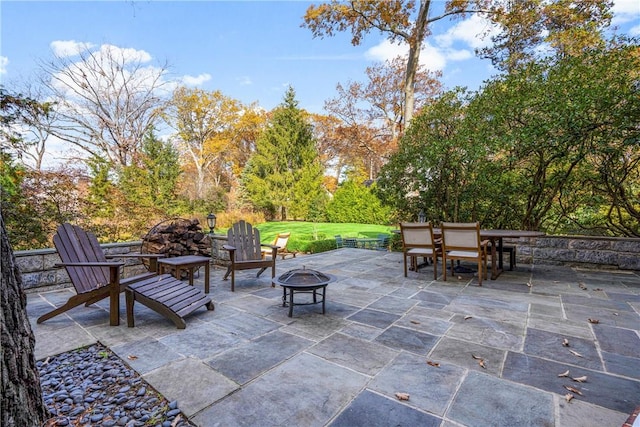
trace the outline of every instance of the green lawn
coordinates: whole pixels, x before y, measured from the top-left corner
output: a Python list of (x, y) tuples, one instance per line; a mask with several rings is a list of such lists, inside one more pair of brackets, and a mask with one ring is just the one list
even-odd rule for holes
[(287, 245), (289, 250), (305, 251), (311, 242), (322, 240), (334, 240), (334, 235), (341, 235), (344, 239), (345, 237), (368, 238), (377, 238), (379, 234), (386, 234), (391, 235), (391, 231), (397, 227), (369, 224), (343, 223), (322, 223), (291, 221), (285, 222), (268, 222), (254, 225), (260, 230), (262, 242), (266, 242), (270, 243), (279, 232), (291, 232), (291, 236)]

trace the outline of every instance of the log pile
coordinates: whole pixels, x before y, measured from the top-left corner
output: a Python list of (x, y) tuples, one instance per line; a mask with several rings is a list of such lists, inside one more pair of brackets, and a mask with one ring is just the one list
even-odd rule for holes
[(142, 250), (143, 253), (159, 253), (166, 254), (167, 257), (174, 257), (186, 255), (190, 255), (211, 256), (211, 241), (209, 236), (203, 232), (197, 219), (175, 219), (166, 221), (160, 223), (151, 229), (143, 239)]

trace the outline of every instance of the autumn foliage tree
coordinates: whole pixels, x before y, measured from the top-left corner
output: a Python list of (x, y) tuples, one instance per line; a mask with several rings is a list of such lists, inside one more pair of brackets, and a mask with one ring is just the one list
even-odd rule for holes
[(478, 51), (480, 55), (490, 59), (495, 66), (504, 71), (511, 71), (540, 57), (542, 51), (551, 56), (574, 56), (582, 54), (585, 50), (605, 47), (603, 32), (611, 23), (612, 15), (612, 0), (562, 0), (550, 2), (542, 0), (519, 0), (506, 3), (502, 6), (496, 7), (490, 18), (500, 26), (500, 32), (491, 37), (493, 44)]
[[(337, 96), (326, 101), (324, 107), (338, 122), (334, 133), (334, 141), (341, 141), (336, 147), (341, 147), (341, 158), (349, 162), (351, 166), (365, 171), (369, 179), (375, 179), (380, 168), (391, 154), (397, 150), (397, 142), (402, 132), (404, 105), (403, 87), (405, 63), (404, 59), (398, 57), (393, 60), (371, 66), (366, 69), (367, 83), (350, 81), (346, 87), (339, 83), (337, 87)], [(415, 81), (414, 93), (416, 109), (421, 109), (441, 91), (441, 84), (438, 79), (441, 73), (431, 73), (419, 66)]]
[(410, 1), (394, 0), (380, 1), (358, 0), (343, 1), (334, 0), (318, 5), (312, 5), (307, 9), (302, 26), (310, 29), (315, 37), (332, 36), (335, 32), (351, 31), (353, 45), (358, 46), (369, 32), (377, 31), (388, 36), (390, 41), (396, 43), (406, 43), (408, 47), (403, 85), (403, 123), (410, 123), (415, 111), (415, 91), (416, 79), (419, 68), (421, 51), (425, 38), (430, 35), (429, 27), (431, 23), (447, 18), (464, 16), (469, 13), (486, 12), (490, 2), (486, 0), (451, 0), (446, 3), (444, 12), (436, 16), (430, 16), (432, 1), (428, 0)]
[(199, 89), (192, 89), (180, 87), (174, 91), (172, 99), (164, 112), (164, 119), (175, 132), (174, 139), (183, 156), (183, 161), (194, 171), (193, 184), (191, 199), (204, 199), (212, 189), (210, 182), (217, 182), (216, 177), (213, 173), (213, 166), (218, 163), (231, 146), (231, 138), (234, 121), (240, 117), (241, 106), (239, 102), (226, 96), (220, 91), (209, 92)]

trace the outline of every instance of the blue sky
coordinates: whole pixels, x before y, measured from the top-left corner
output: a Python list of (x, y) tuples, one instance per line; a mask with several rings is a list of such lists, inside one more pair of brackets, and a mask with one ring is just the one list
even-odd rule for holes
[[(349, 32), (323, 39), (313, 38), (310, 30), (300, 27), (304, 13), (312, 1), (111, 1), (58, 2), (14, 1), (3, 0), (0, 4), (1, 28), (0, 51), (0, 80), (7, 88), (18, 87), (24, 80), (35, 77), (39, 61), (51, 58), (54, 49), (77, 43), (88, 43), (96, 47), (107, 44), (139, 51), (156, 64), (169, 63), (172, 78), (206, 90), (219, 90), (226, 95), (246, 103), (257, 102), (266, 109), (271, 109), (281, 102), (287, 85), (293, 85), (301, 107), (322, 114), (324, 101), (336, 95), (335, 84), (353, 81), (365, 81), (365, 68), (377, 62), (394, 56), (403, 48), (391, 45), (378, 33), (369, 33), (361, 46), (351, 46)], [(432, 26), (432, 34), (422, 54), (422, 61), (430, 68), (443, 71), (443, 82), (447, 88), (460, 85), (475, 89), (494, 72), (488, 61), (475, 58), (473, 49), (485, 43), (476, 36), (488, 25), (476, 16), (463, 21), (445, 22)], [(616, 0), (614, 10), (620, 34), (640, 35), (640, 3), (636, 0)], [(442, 8), (443, 3), (436, 0), (432, 14)]]

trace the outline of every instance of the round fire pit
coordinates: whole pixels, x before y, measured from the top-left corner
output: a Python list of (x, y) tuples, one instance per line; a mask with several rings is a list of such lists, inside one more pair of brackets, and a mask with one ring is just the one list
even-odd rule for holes
[[(292, 317), (294, 305), (306, 305), (322, 303), (322, 314), (325, 314), (325, 304), (326, 288), (328, 284), (336, 280), (335, 276), (304, 268), (291, 270), (279, 276), (274, 282), (283, 287), (283, 307), (289, 305), (289, 311), (288, 316)], [(313, 302), (298, 303), (294, 303), (294, 292), (303, 293), (311, 293), (313, 296)], [(321, 289), (321, 300), (317, 299), (319, 289)]]

